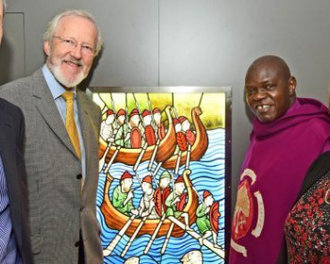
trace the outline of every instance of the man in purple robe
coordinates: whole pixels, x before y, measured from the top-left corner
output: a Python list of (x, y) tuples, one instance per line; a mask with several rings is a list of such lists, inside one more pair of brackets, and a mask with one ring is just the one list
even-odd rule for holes
[(297, 98), (295, 92), (297, 81), (291, 74), (288, 66), (281, 58), (274, 56), (265, 56), (254, 61), (247, 71), (245, 82), (246, 101), (252, 112), (256, 117), (253, 122), (253, 130), (250, 137), (251, 142), (243, 164), (238, 188), (236, 205), (233, 217), (230, 256), (230, 263), (251, 263), (255, 264), (262, 263), (275, 263), (279, 260), (284, 241), (284, 223), (287, 215), (295, 201), (308, 168), (317, 156), (330, 148), (330, 119), (327, 108), (317, 100), (302, 98)]

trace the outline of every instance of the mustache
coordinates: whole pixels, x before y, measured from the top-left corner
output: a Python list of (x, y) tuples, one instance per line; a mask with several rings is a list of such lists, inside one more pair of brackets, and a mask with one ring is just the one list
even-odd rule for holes
[(81, 60), (73, 59), (75, 58), (70, 58), (68, 59), (63, 59), (62, 62), (67, 62), (75, 64), (79, 66), (84, 66), (84, 64)]

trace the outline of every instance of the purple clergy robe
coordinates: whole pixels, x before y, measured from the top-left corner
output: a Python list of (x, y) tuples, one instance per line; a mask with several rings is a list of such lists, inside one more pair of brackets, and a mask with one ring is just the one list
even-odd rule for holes
[(230, 254), (230, 263), (237, 263), (241, 264), (250, 263), (256, 264), (275, 263), (277, 259), (284, 241), (284, 223), (287, 216), (296, 199), (306, 172), (313, 161), (322, 153), (330, 148), (330, 119), (327, 108), (319, 102), (313, 99), (298, 98), (288, 111), (281, 118), (269, 123), (262, 123), (256, 118), (253, 123), (253, 130), (250, 138), (251, 142), (243, 164), (238, 188), (237, 201), (233, 218)]

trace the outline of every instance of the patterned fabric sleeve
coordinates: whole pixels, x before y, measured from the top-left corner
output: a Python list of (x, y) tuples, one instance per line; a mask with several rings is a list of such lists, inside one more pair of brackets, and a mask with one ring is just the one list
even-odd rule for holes
[(288, 253), (289, 263), (330, 263), (330, 171), (313, 185), (297, 202), (289, 214), (286, 220), (285, 231)]

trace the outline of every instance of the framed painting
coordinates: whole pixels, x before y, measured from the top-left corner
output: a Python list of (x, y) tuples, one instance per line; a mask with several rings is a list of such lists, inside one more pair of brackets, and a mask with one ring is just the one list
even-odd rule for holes
[(227, 87), (91, 87), (87, 91), (102, 110), (102, 120), (100, 134), (100, 149), (99, 184), (97, 194), (97, 215), (101, 228), (101, 238), (105, 263), (223, 263), (227, 261), (229, 248), (231, 199), (230, 195), (231, 173), (231, 88)]

